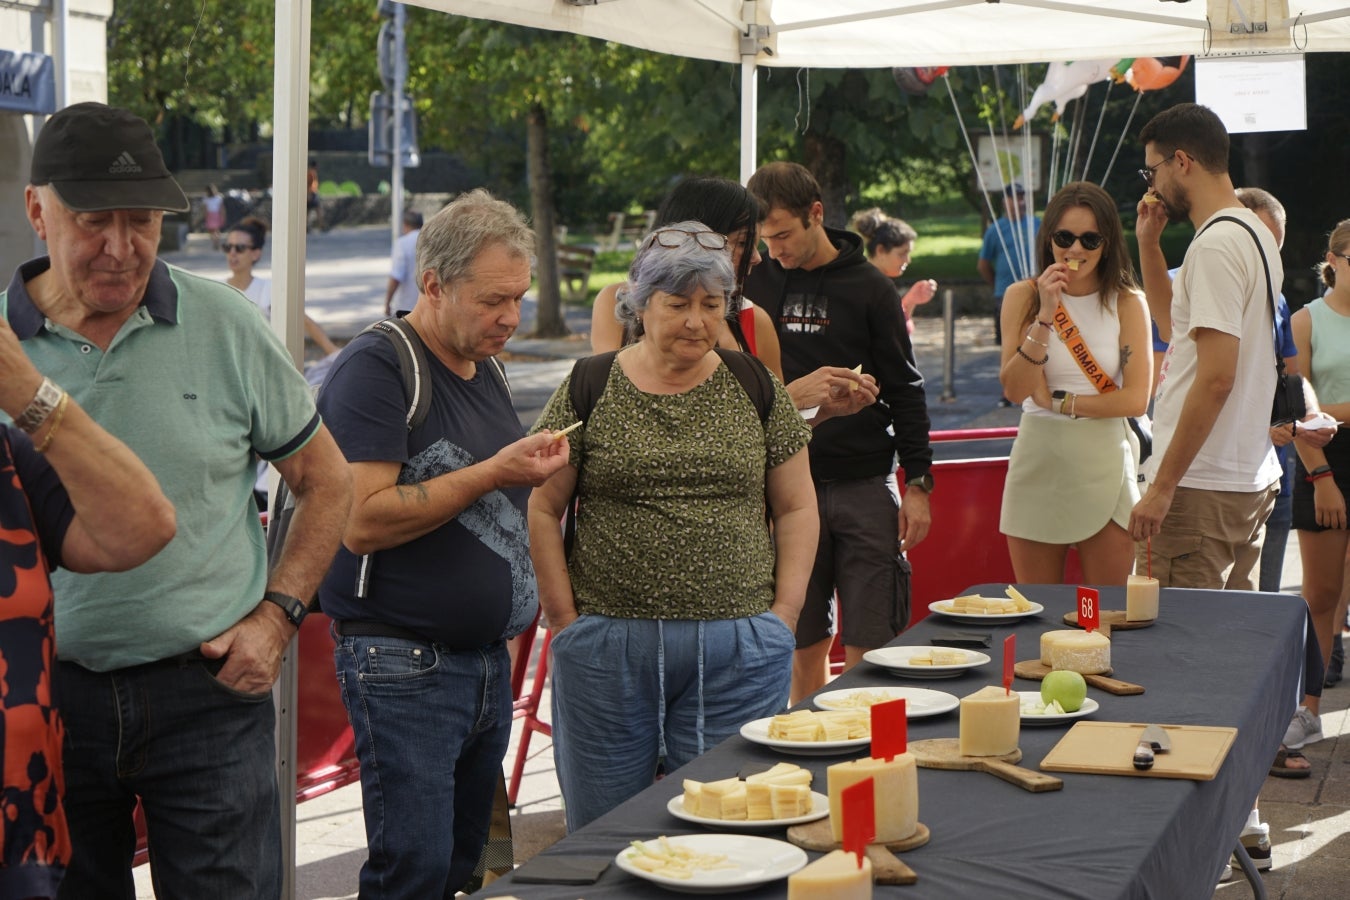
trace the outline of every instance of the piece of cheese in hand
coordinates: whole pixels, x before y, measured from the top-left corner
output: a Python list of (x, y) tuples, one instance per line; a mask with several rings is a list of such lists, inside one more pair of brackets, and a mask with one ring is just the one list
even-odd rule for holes
[(1156, 194), (1149, 192), (1144, 195), (1143, 200), (1146, 205), (1153, 205), (1159, 203), (1160, 199)]
[(1066, 263), (1068, 267), (1071, 271), (1077, 271), (1080, 266), (1082, 261), (1078, 259), (1069, 259)]
[(1014, 692), (1006, 692), (1002, 686), (988, 686), (960, 700), (959, 749), (962, 756), (1000, 756), (1017, 751), (1020, 732), (1020, 695)]
[(789, 876), (788, 881), (788, 900), (870, 900), (873, 896), (873, 882), (871, 861), (863, 856), (861, 868), (854, 854), (841, 850), (835, 850)]
[(1111, 669), (1110, 640), (1099, 632), (1083, 632), (1060, 638), (1053, 642), (1050, 653), (1050, 665), (1052, 669), (1066, 669), (1086, 675), (1107, 673)]
[[(851, 370), (856, 375), (861, 375), (862, 371), (862, 367), (860, 363)], [(854, 391), (858, 390), (859, 386), (856, 382), (850, 382), (850, 391)]]
[(1061, 629), (1045, 632), (1040, 637), (1040, 662), (1047, 666), (1052, 666), (1051, 651), (1056, 641), (1066, 636), (1084, 633), (1077, 629)]
[(876, 823), (874, 843), (884, 843), (903, 840), (913, 835), (918, 828), (918, 789), (916, 761), (912, 754), (905, 753), (888, 760), (867, 758), (830, 765), (827, 770), (827, 778), (831, 828), (834, 840), (843, 842), (841, 791), (868, 778), (873, 779), (874, 804)]

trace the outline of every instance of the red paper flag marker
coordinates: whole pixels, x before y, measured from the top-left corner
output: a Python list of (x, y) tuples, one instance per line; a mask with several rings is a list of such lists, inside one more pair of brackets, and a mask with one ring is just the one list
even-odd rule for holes
[(871, 740), (871, 754), (873, 758), (889, 761), (898, 755), (904, 754), (907, 749), (907, 702), (904, 698), (874, 705), (870, 708)]
[(1009, 634), (1003, 644), (1003, 685), (1005, 689), (1005, 695), (1010, 694), (1010, 689), (1013, 681), (1016, 656), (1016, 634)]
[(1078, 625), (1089, 632), (1097, 630), (1100, 626), (1099, 592), (1095, 589), (1081, 586), (1077, 589), (1078, 613)]
[(858, 868), (862, 868), (866, 847), (875, 839), (875, 800), (873, 779), (869, 778), (842, 790), (840, 795), (841, 799), (842, 828), (843, 836), (842, 847), (845, 851), (855, 854)]

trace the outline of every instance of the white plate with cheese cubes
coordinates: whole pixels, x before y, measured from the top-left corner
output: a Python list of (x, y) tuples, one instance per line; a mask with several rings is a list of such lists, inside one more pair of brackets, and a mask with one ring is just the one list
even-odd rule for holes
[(671, 815), (688, 822), (711, 827), (739, 830), (749, 830), (778, 828), (815, 821), (829, 815), (829, 802), (827, 796), (814, 791), (810, 793), (811, 805), (810, 811), (799, 816), (766, 819), (746, 820), (733, 820), (706, 817), (690, 812), (685, 808), (683, 795), (674, 796), (667, 804), (667, 810)]
[(914, 646), (894, 646), (874, 649), (864, 653), (863, 657), (865, 661), (884, 668), (894, 674), (906, 677), (934, 679), (959, 676), (967, 670), (990, 663), (991, 657), (982, 652), (958, 648)]
[(629, 874), (678, 892), (701, 894), (721, 894), (735, 890), (742, 890), (786, 878), (806, 865), (807, 857), (805, 851), (785, 841), (743, 834), (720, 833), (654, 837), (640, 842), (643, 850), (631, 845), (616, 856), (614, 864)]
[(895, 686), (887, 687), (858, 688), (823, 692), (812, 700), (816, 706), (824, 710), (867, 709), (878, 704), (902, 699), (906, 700), (906, 717), (910, 719), (939, 715), (959, 708), (959, 699), (952, 694), (928, 689)]
[(1076, 712), (1036, 712), (1036, 708), (1045, 708), (1039, 691), (1019, 691), (1021, 706), (1020, 722), (1024, 725), (1049, 725), (1067, 722), (1093, 714), (1099, 709), (1099, 704), (1090, 697), (1086, 698)]
[[(1021, 611), (997, 612), (984, 613), (969, 611), (959, 611), (952, 606), (954, 599), (931, 602), (928, 607), (930, 611), (964, 623), (997, 623), (1014, 621), (1040, 614), (1045, 609), (1041, 603), (1029, 602), (1029, 608)], [(999, 601), (1003, 598), (981, 598), (991, 601)], [(999, 609), (1004, 607), (993, 607)]]
[[(861, 710), (857, 713), (868, 720), (867, 733), (846, 739), (828, 740), (823, 739), (807, 740), (797, 740), (771, 737), (770, 733), (776, 717), (763, 718), (746, 723), (740, 729), (740, 735), (750, 741), (791, 754), (809, 756), (841, 755), (870, 745), (870, 713), (866, 710)], [(813, 713), (817, 716), (847, 714), (837, 711), (826, 713)], [(798, 715), (805, 711), (798, 711)]]

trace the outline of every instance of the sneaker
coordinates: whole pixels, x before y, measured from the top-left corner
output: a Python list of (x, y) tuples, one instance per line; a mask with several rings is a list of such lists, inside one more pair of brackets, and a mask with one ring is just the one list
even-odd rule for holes
[(1231, 864), (1225, 863), (1218, 872), (1217, 881), (1220, 884), (1225, 883), (1231, 880), (1233, 876), (1233, 869)]
[(1000, 408), (1009, 408), (1013, 405), (1011, 401), (1007, 398), (1001, 396), (996, 405)]
[(1269, 825), (1265, 823), (1245, 826), (1240, 836), (1240, 841), (1250, 857), (1258, 871), (1269, 871), (1273, 866), (1271, 846), (1269, 839)]
[(1306, 745), (1320, 741), (1323, 737), (1320, 717), (1311, 713), (1306, 707), (1300, 706), (1293, 717), (1282, 743), (1285, 748), (1292, 750), (1302, 749)]

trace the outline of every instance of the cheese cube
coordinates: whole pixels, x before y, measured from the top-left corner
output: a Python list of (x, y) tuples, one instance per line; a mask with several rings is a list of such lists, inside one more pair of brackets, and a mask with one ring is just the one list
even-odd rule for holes
[(1052, 646), (1050, 665), (1052, 669), (1064, 669), (1074, 671), (1084, 675), (1105, 673), (1111, 670), (1110, 647), (1110, 640), (1099, 632), (1081, 632), (1055, 640)]
[(912, 754), (906, 753), (895, 757), (890, 761), (868, 758), (831, 765), (827, 770), (827, 778), (831, 826), (834, 840), (843, 841), (841, 791), (868, 778), (873, 779), (874, 802), (876, 819), (875, 842), (882, 843), (902, 840), (913, 835), (918, 827), (918, 794), (916, 761)]
[(842, 850), (835, 850), (789, 876), (788, 881), (788, 900), (870, 900), (873, 896), (872, 866), (870, 860), (863, 856), (861, 868), (855, 855)]
[(988, 686), (960, 700), (959, 749), (963, 756), (999, 756), (1017, 751), (1020, 732), (1020, 696), (1014, 692), (1006, 692), (1002, 686)]
[(804, 785), (769, 785), (772, 817), (778, 819), (799, 817), (812, 811), (812, 799), (809, 787)]
[(1046, 632), (1040, 636), (1040, 662), (1047, 666), (1051, 666), (1051, 649), (1056, 641), (1064, 636), (1082, 633), (1077, 629), (1061, 629)]

